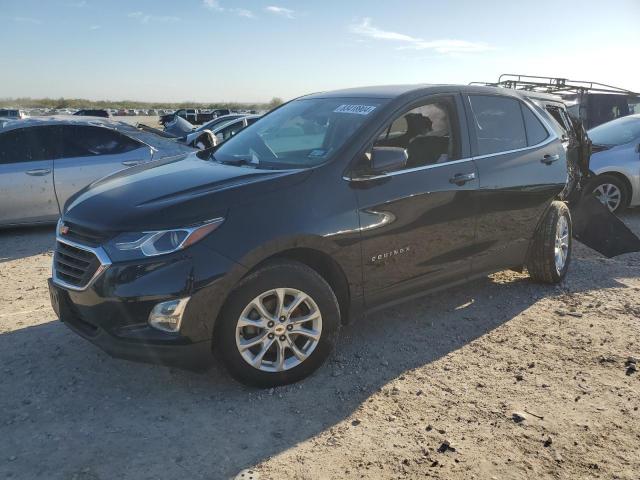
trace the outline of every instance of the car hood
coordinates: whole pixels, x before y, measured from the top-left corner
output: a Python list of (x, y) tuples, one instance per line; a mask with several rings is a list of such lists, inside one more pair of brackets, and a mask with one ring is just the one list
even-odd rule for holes
[(95, 182), (71, 197), (65, 206), (64, 220), (102, 233), (161, 229), (193, 225), (212, 218), (226, 215), (227, 210), (234, 205), (256, 200), (268, 192), (285, 188), (306, 178), (310, 172), (303, 170), (267, 170), (218, 164), (217, 162), (199, 159), (195, 154), (151, 162), (118, 172)]
[(159, 159), (194, 152), (194, 149), (171, 138), (164, 138), (157, 134), (152, 132), (134, 128), (130, 128), (125, 133), (129, 136), (134, 138), (154, 148), (153, 159)]

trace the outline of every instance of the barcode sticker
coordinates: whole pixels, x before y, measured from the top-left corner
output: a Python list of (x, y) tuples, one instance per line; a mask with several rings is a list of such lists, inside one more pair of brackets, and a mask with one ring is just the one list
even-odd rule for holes
[(362, 115), (367, 115), (371, 113), (377, 107), (366, 105), (341, 105), (335, 109), (333, 113), (346, 113)]

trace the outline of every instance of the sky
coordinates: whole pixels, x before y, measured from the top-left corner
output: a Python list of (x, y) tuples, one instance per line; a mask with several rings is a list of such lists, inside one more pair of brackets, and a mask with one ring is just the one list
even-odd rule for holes
[(260, 102), (276, 97), (286, 100), (311, 92), (366, 85), (496, 81), (500, 73), (516, 73), (595, 81), (640, 91), (640, 0), (525, 1), (461, 0), (0, 0), (0, 97), (66, 97), (115, 100), (216, 102), (221, 101)]

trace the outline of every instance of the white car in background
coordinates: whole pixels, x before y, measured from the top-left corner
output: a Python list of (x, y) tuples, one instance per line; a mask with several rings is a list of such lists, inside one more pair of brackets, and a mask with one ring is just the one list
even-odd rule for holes
[(612, 212), (619, 212), (627, 207), (640, 206), (640, 114), (634, 114), (616, 119), (598, 126), (588, 131), (589, 136), (593, 143), (593, 152), (590, 162), (590, 168), (596, 175), (587, 186)]
[(96, 180), (120, 170), (153, 160), (181, 155), (195, 151), (181, 143), (139, 130), (128, 124), (101, 118), (68, 116), (64, 117), (47, 117), (0, 121), (0, 227), (49, 223), (56, 222), (66, 202), (72, 195)]

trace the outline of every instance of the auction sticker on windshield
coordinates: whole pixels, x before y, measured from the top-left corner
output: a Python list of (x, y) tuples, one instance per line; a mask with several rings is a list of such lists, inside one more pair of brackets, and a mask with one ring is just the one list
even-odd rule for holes
[(347, 113), (363, 115), (367, 115), (373, 111), (377, 107), (366, 105), (341, 105), (335, 109), (333, 113)]

